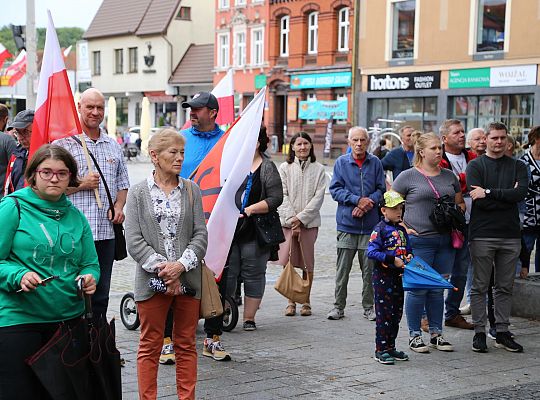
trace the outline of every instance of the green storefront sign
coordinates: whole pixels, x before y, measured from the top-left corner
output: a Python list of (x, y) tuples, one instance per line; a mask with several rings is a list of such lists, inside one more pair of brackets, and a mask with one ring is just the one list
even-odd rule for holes
[(490, 68), (481, 68), (477, 69), (472, 69), (450, 70), (449, 73), (449, 88), (467, 88), (490, 87)]
[(351, 87), (352, 77), (351, 72), (336, 72), (334, 73), (324, 73), (314, 74), (294, 75), (291, 76), (290, 85), (290, 89), (315, 89), (324, 88), (347, 87)]
[(260, 89), (267, 85), (267, 76), (264, 74), (258, 74), (260, 75), (256, 75), (255, 78), (254, 85), (255, 83), (255, 89)]

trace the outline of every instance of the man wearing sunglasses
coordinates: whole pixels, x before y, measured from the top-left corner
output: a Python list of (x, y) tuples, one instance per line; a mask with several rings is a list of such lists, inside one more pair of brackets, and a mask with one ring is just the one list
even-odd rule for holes
[(18, 142), (17, 146), (13, 152), (7, 166), (6, 176), (2, 191), (4, 196), (24, 187), (24, 171), (25, 171), (28, 158), (28, 150), (30, 146), (30, 140), (32, 132), (32, 127), (34, 116), (34, 110), (29, 109), (19, 112), (10, 125), (16, 130), (15, 136)]

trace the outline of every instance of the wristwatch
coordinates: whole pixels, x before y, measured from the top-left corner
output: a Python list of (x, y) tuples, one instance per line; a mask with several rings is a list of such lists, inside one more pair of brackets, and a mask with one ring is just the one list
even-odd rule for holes
[(489, 194), (490, 196), (491, 191), (490, 189), (485, 189), (484, 191), (486, 198)]

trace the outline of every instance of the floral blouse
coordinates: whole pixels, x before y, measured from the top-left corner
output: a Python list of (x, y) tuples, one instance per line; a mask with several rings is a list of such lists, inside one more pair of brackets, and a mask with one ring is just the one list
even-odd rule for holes
[(148, 272), (159, 272), (157, 267), (160, 263), (168, 261), (177, 261), (184, 265), (186, 272), (198, 266), (198, 260), (195, 252), (187, 247), (181, 256), (178, 260), (174, 245), (181, 209), (181, 203), (183, 183), (180, 178), (177, 187), (173, 189), (168, 197), (159, 187), (155, 182), (152, 174), (147, 180), (155, 216), (160, 226), (165, 248), (166, 258), (157, 253), (152, 254), (141, 267)]

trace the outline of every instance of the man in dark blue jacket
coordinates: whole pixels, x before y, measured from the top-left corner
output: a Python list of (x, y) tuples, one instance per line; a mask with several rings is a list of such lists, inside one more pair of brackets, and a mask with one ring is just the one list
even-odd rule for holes
[(354, 258), (357, 252), (363, 279), (362, 304), (364, 311), (364, 316), (370, 320), (375, 320), (372, 280), (373, 263), (367, 259), (366, 252), (371, 232), (380, 219), (376, 206), (380, 201), (385, 190), (384, 172), (380, 159), (366, 152), (369, 145), (369, 137), (367, 131), (360, 127), (354, 127), (349, 130), (348, 143), (352, 150), (350, 154), (343, 155), (336, 160), (330, 191), (333, 199), (338, 202), (336, 217), (338, 235), (337, 244), (337, 254), (335, 299), (334, 308), (328, 314), (328, 319), (336, 320), (343, 318), (347, 295), (347, 288), (349, 276)]
[(394, 181), (402, 171), (409, 169), (412, 165), (414, 153), (414, 147), (412, 135), (414, 131), (414, 128), (410, 126), (404, 126), (399, 131), (400, 137), (403, 145), (392, 150), (382, 159), (382, 163), (384, 170), (392, 170)]

